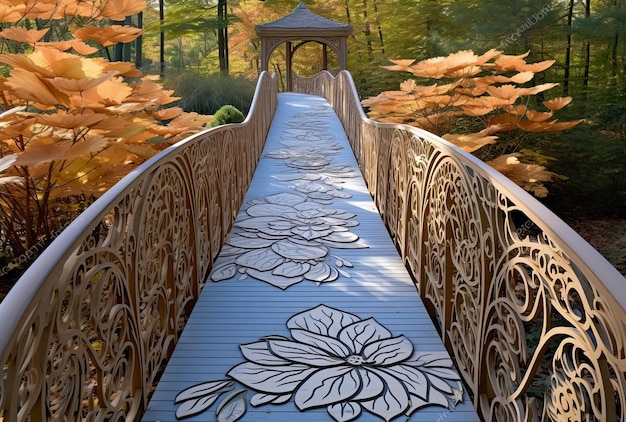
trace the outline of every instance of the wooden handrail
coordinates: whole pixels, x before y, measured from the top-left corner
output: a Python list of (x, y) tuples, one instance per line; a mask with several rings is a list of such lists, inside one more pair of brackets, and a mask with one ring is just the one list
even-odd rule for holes
[(241, 204), (261, 153), (277, 104), (277, 80), (265, 72), (260, 76), (249, 115), (243, 123), (209, 129), (181, 141), (141, 165), (108, 191), (66, 228), (32, 265), (8, 294), (0, 307), (0, 421), (95, 420), (137, 420), (147, 405), (148, 396), (162, 364), (171, 354), (184, 321), (197, 297)]
[(626, 413), (626, 279), (593, 248), (559, 218), (511, 181), (481, 161), (432, 134), (410, 126), (377, 123), (365, 117), (350, 73), (342, 72), (335, 78), (326, 71), (314, 77), (294, 80), (295, 90), (325, 96), (340, 117), (371, 193), (433, 319), (438, 323), (443, 341), (454, 356), (466, 383), (473, 394), (475, 407), (485, 420), (511, 421), (542, 420), (625, 420)]

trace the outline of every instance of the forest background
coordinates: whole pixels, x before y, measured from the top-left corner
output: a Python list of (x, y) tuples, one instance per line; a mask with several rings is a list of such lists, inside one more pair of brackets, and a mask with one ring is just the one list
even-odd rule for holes
[[(569, 130), (526, 134), (517, 151), (525, 161), (544, 166), (558, 175), (547, 186), (549, 194), (540, 200), (583, 235), (621, 271), (626, 272), (626, 0), (521, 0), (514, 2), (499, 0), (320, 0), (303, 2), (313, 12), (333, 20), (353, 24), (353, 33), (349, 41), (348, 65), (362, 99), (399, 89), (400, 83), (412, 77), (405, 72), (394, 72), (384, 68), (393, 59), (413, 59), (419, 61), (468, 49), (480, 54), (496, 48), (511, 56), (529, 53), (525, 60), (530, 63), (554, 60), (554, 65), (535, 75), (532, 84), (559, 83), (545, 97), (573, 97), (573, 102), (559, 112), (559, 119), (567, 122), (583, 118), (585, 122)], [(259, 42), (254, 30), (255, 25), (272, 21), (290, 13), (300, 2), (296, 0), (149, 0), (147, 9), (112, 23), (140, 27), (144, 34), (131, 43), (110, 45), (97, 53), (112, 60), (133, 62), (142, 73), (159, 75), (162, 83), (182, 99), (176, 105), (187, 111), (212, 115), (221, 105), (234, 104), (245, 113), (259, 72)], [(310, 44), (298, 50), (293, 69), (304, 77), (321, 71), (320, 45)], [(284, 49), (277, 49), (272, 56), (270, 69), (284, 79), (285, 64)], [(5, 267), (12, 257), (0, 250), (0, 263)], [(337, 59), (331, 54), (330, 71), (337, 71)], [(418, 84), (431, 84), (435, 81), (417, 80)]]

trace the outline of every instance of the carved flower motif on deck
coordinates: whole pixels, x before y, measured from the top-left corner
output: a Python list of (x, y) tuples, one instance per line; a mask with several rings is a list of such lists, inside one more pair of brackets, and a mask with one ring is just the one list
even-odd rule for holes
[(349, 229), (358, 225), (358, 221), (354, 220), (355, 215), (338, 209), (323, 207), (314, 202), (307, 201), (306, 197), (291, 193), (283, 193), (269, 196), (259, 201), (252, 201), (249, 206), (234, 224), (234, 229), (229, 236), (211, 277), (213, 281), (223, 281), (231, 278), (239, 272), (243, 277), (250, 276), (283, 289), (305, 280), (321, 283), (333, 281), (341, 274), (349, 278), (349, 274), (339, 267), (352, 267), (350, 262), (337, 256), (333, 257), (334, 265), (325, 262), (330, 256), (331, 249), (345, 249), (362, 248), (367, 247), (358, 241), (359, 237)]
[(282, 160), (285, 166), (291, 170), (283, 171), (273, 176), (277, 181), (292, 181), (296, 184), (289, 186), (298, 192), (305, 194), (311, 200), (327, 205), (337, 198), (343, 199), (350, 198), (351, 194), (344, 191), (342, 187), (343, 179), (360, 177), (361, 174), (356, 166), (350, 164), (334, 162), (334, 156), (338, 154), (343, 150), (343, 146), (337, 141), (334, 133), (328, 129), (328, 125), (315, 119), (307, 113), (303, 113), (294, 119), (296, 123), (294, 127), (289, 127), (283, 131), (283, 137), (280, 143), (284, 148), (269, 152), (266, 157)]
[[(369, 412), (388, 422), (403, 415), (409, 416), (422, 406), (437, 405), (452, 408), (462, 400), (463, 392), (460, 378), (446, 352), (415, 352), (411, 341), (403, 335), (395, 336), (373, 318), (361, 319), (356, 315), (323, 305), (292, 316), (286, 323), (292, 338), (277, 335), (267, 336), (256, 342), (240, 345), (240, 350), (247, 361), (234, 367), (228, 372), (228, 376), (256, 392), (249, 402), (253, 406), (271, 404), (280, 405), (292, 400), (300, 411), (324, 407), (336, 422), (356, 420), (363, 412)], [(179, 395), (188, 398), (184, 410), (196, 412), (211, 405), (223, 391), (219, 391), (229, 380), (211, 382), (192, 387)]]

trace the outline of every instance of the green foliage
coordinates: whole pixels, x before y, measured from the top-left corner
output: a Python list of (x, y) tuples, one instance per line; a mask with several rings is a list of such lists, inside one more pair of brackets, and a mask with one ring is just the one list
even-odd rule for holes
[(546, 205), (568, 220), (580, 218), (584, 216), (596, 217), (602, 215), (608, 215), (622, 218), (626, 217), (626, 133), (624, 125), (626, 121), (626, 108), (622, 105), (611, 103), (592, 115), (587, 124), (573, 131), (548, 140), (544, 139), (537, 147), (543, 151), (559, 158), (551, 165), (554, 171), (568, 176), (568, 180), (556, 184), (552, 189), (553, 195), (547, 199)]
[(220, 125), (232, 123), (239, 123), (244, 122), (245, 118), (244, 114), (235, 107), (231, 105), (224, 105), (214, 114), (214, 119), (211, 123), (211, 127), (215, 127)]
[(178, 106), (186, 111), (209, 115), (215, 114), (219, 108), (226, 104), (232, 105), (245, 114), (248, 113), (254, 95), (255, 83), (240, 77), (227, 77), (219, 75), (205, 75), (191, 71), (186, 71), (175, 76), (168, 77), (165, 82), (166, 87), (174, 90), (177, 96), (181, 97)]

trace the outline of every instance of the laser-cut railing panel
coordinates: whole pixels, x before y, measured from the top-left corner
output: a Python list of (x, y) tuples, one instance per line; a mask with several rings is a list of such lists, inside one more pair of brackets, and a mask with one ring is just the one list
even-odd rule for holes
[(238, 211), (259, 159), (277, 104), (277, 79), (265, 72), (260, 77), (249, 116), (242, 124), (222, 126), (199, 133), (164, 151), (139, 167), (104, 195), (67, 228), (28, 270), (0, 305), (0, 421), (90, 420), (134, 420), (140, 417), (160, 368), (173, 349), (185, 319), (197, 297)]
[(388, 228), (434, 320), (440, 324), (443, 341), (454, 356), (465, 381), (473, 393), (475, 407), (486, 421), (552, 420), (557, 421), (626, 420), (626, 280), (605, 259), (570, 228), (531, 196), (485, 164), (430, 133), (409, 126), (375, 123), (364, 116), (350, 74), (342, 71), (336, 79), (326, 72), (309, 79), (294, 78), (295, 90), (326, 96), (341, 119), (371, 193)]

